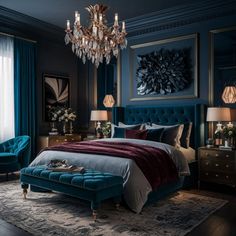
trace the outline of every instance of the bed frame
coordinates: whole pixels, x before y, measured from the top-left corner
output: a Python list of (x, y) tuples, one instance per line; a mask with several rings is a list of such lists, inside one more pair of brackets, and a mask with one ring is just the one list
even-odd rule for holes
[(190, 140), (190, 146), (196, 150), (196, 161), (190, 164), (191, 176), (185, 177), (180, 178), (178, 182), (162, 186), (157, 190), (159, 191), (154, 191), (149, 194), (148, 203), (156, 201), (161, 198), (167, 196), (167, 195), (176, 191), (183, 187), (188, 187), (196, 183), (197, 175), (197, 151), (198, 147), (203, 145), (205, 133), (204, 123), (205, 105), (199, 104), (190, 105), (188, 104), (183, 104), (181, 105), (169, 106), (165, 105), (153, 106), (131, 106), (131, 105), (124, 107), (114, 107), (112, 111), (112, 118), (113, 123), (117, 125), (119, 121), (128, 124), (153, 123), (163, 125), (170, 125), (190, 122), (190, 120), (193, 124)]

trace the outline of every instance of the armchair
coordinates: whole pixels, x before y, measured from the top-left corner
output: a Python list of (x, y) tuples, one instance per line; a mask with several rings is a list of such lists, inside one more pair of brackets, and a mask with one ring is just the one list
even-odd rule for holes
[(8, 173), (17, 171), (23, 168), (28, 166), (30, 159), (30, 137), (28, 136), (19, 136), (17, 137), (9, 140), (2, 143), (0, 143), (0, 173), (6, 173), (8, 178)]

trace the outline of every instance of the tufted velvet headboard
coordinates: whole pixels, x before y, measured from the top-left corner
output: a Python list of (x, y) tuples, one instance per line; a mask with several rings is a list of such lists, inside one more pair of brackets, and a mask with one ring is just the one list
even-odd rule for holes
[(114, 124), (118, 124), (118, 122), (122, 122), (126, 124), (132, 124), (147, 123), (147, 122), (164, 125), (170, 125), (182, 123), (186, 123), (191, 121), (193, 124), (190, 143), (191, 147), (195, 148), (195, 149), (199, 147), (204, 140), (204, 119), (203, 121), (204, 113), (204, 105), (197, 104), (195, 105), (168, 106), (134, 106), (118, 107), (114, 107), (113, 110), (112, 119)]

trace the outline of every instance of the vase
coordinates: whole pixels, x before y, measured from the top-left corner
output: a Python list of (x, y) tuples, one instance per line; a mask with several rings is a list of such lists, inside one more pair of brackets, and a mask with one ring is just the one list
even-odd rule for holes
[(72, 134), (73, 134), (73, 123), (74, 122), (70, 121), (69, 126), (69, 133)]
[(63, 122), (63, 124), (62, 131), (63, 135), (67, 134), (67, 122)]

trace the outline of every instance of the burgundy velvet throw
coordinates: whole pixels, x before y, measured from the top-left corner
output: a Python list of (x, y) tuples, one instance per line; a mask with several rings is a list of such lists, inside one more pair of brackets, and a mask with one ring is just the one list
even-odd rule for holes
[(143, 145), (131, 143), (121, 142), (105, 142), (101, 141), (97, 142), (85, 141), (83, 142), (77, 142), (65, 143), (58, 145), (46, 148), (46, 150), (53, 150), (60, 151), (81, 153), (101, 155), (112, 156), (116, 156), (118, 157), (132, 159), (137, 165), (141, 170), (151, 185), (153, 190), (157, 189), (160, 185), (172, 182), (177, 180), (178, 176), (177, 169), (173, 161), (167, 153), (161, 149), (152, 147), (147, 145)]

